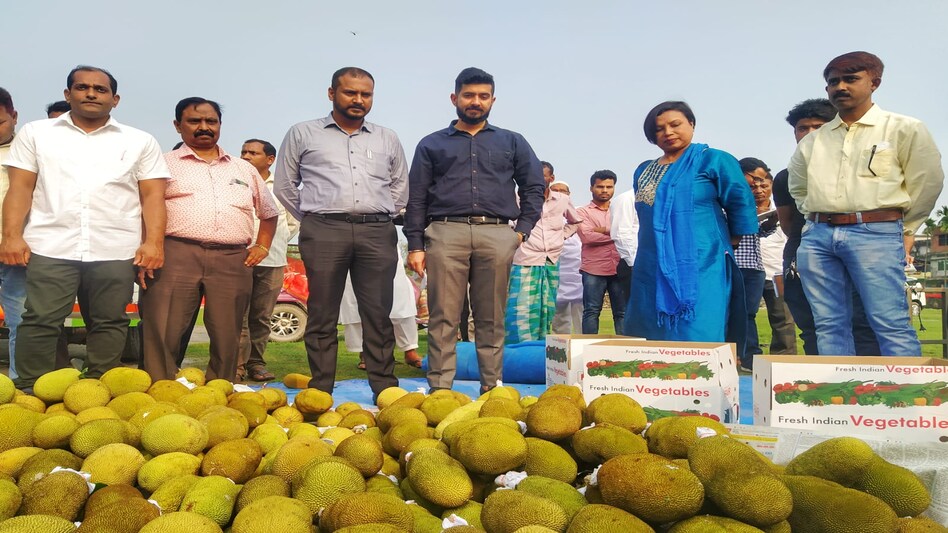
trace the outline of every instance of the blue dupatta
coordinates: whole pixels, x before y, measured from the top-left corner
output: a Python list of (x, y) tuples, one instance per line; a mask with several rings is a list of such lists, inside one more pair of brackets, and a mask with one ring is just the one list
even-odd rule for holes
[(670, 167), (658, 185), (653, 206), (653, 226), (655, 237), (658, 266), (656, 289), (656, 310), (660, 327), (669, 324), (672, 328), (681, 320), (694, 321), (697, 301), (697, 263), (693, 229), (693, 215), (694, 211), (693, 186), (696, 176), (703, 165), (708, 144), (691, 144), (679, 158)]

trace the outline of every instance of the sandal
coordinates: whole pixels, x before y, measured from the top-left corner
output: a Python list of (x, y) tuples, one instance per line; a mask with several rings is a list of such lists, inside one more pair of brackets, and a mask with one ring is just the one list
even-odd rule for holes
[(414, 349), (406, 351), (404, 355), (405, 364), (411, 367), (418, 368), (422, 368), (423, 363), (423, 359)]
[(266, 366), (259, 365), (248, 368), (247, 376), (250, 380), (258, 382), (269, 381), (275, 379), (275, 376), (264, 367)]
[(366, 370), (366, 367), (364, 358), (360, 352), (359, 362), (357, 366), (358, 370)]

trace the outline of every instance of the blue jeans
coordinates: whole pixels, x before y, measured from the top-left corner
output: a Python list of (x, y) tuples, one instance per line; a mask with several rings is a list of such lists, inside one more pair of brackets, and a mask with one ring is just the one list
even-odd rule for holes
[(623, 335), (623, 323), (630, 285), (631, 268), (620, 259), (617, 274), (610, 276), (600, 276), (581, 271), (583, 288), (582, 334), (599, 334), (599, 318), (602, 310), (605, 292), (609, 293), (616, 334)]
[(747, 313), (747, 320), (746, 341), (743, 353), (740, 358), (740, 365), (749, 369), (753, 368), (753, 356), (764, 353), (759, 344), (759, 338), (756, 323), (756, 317), (763, 294), (764, 285), (766, 280), (766, 272), (748, 268), (740, 268), (744, 283), (745, 302)]
[(4, 312), (4, 322), (9, 332), (9, 378), (14, 379), (18, 378), (15, 369), (15, 349), (17, 328), (21, 322), (25, 306), (26, 294), (26, 268), (21, 266), (13, 266), (0, 264), (0, 305)]
[(798, 266), (806, 295), (814, 317), (819, 353), (823, 355), (858, 355), (853, 338), (853, 303), (851, 298), (842, 298), (855, 288), (865, 307), (867, 319), (876, 336), (881, 354), (895, 356), (921, 356), (921, 346), (911, 322), (905, 290), (903, 224), (899, 221), (837, 226), (807, 221), (803, 229), (801, 246), (798, 251)]

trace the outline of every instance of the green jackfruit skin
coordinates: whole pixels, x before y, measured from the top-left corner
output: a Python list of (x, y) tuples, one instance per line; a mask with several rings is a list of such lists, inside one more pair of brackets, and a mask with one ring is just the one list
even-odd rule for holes
[(648, 454), (619, 455), (605, 463), (598, 470), (598, 485), (605, 503), (617, 507), (633, 514), (650, 523), (664, 524), (691, 517), (701, 509), (704, 498), (704, 487), (692, 472), (679, 466), (664, 458)]
[(451, 447), (451, 456), (457, 459), (471, 473), (478, 474), (499, 475), (518, 468), (522, 466), (526, 460), (528, 449), (525, 438), (520, 432), (498, 424), (479, 424), (473, 426), (467, 431), (456, 438), (454, 443)]
[(24, 492), (20, 514), (30, 514), (58, 516), (68, 520), (74, 521), (85, 504), (89, 494), (88, 484), (82, 476), (69, 471), (58, 471), (47, 475), (34, 483)]
[(609, 423), (626, 429), (634, 433), (640, 433), (646, 427), (647, 421), (646, 413), (638, 402), (625, 394), (617, 393), (611, 393), (597, 397), (588, 405), (584, 415), (584, 422), (587, 426), (592, 423), (598, 424)]
[(903, 467), (889, 463), (877, 455), (863, 474), (851, 487), (877, 497), (887, 503), (899, 517), (917, 516), (926, 510), (931, 504), (931, 495), (918, 477), (911, 471)]
[(668, 533), (763, 533), (763, 531), (755, 527), (730, 518), (707, 515), (693, 517), (676, 523), (672, 528), (668, 530)]
[(768, 527), (762, 528), (765, 533), (792, 533), (792, 529), (788, 521), (783, 521), (779, 523)]
[(423, 507), (417, 503), (413, 503), (408, 506), (414, 517), (413, 530), (414, 533), (441, 533), (443, 529), (443, 520), (435, 516)]
[(400, 481), (399, 487), (403, 495), (403, 499), (407, 502), (412, 501), (428, 513), (434, 516), (440, 516), (444, 509), (443, 507), (429, 501), (417, 493), (411, 485), (410, 480), (406, 477)]
[(700, 439), (689, 449), (688, 466), (705, 487), (705, 495), (728, 517), (758, 527), (770, 526), (786, 520), (793, 508), (793, 499), (789, 490), (773, 472), (772, 463), (749, 446), (726, 436), (719, 435)]
[(562, 507), (549, 500), (523, 491), (513, 490), (497, 490), (486, 498), (480, 519), (486, 530), (492, 533), (512, 533), (522, 527), (530, 525), (541, 525), (557, 531), (564, 531), (568, 525), (569, 519)]
[(873, 496), (854, 489), (850, 489), (836, 483), (813, 476), (784, 475), (780, 478), (792, 492), (794, 503), (793, 511), (788, 519), (793, 533), (814, 533), (831, 531), (835, 533), (895, 533), (898, 529), (898, 518), (893, 510), (881, 500)]
[(573, 516), (566, 533), (593, 533), (612, 532), (635, 533), (654, 533), (654, 529), (637, 517), (623, 510), (607, 505), (590, 503), (582, 508)]
[(398, 497), (389, 494), (379, 493), (353, 493), (344, 495), (328, 506), (320, 516), (320, 529), (328, 531), (337, 531), (344, 528), (367, 524), (388, 524), (400, 530), (411, 531), (414, 521), (414, 516), (408, 505)]
[(48, 515), (24, 515), (11, 518), (0, 523), (0, 533), (73, 533), (76, 529), (74, 523), (61, 517)]
[(472, 500), (459, 507), (451, 509), (446, 509), (441, 513), (441, 518), (445, 519), (454, 514), (468, 522), (469, 525), (482, 529), (481, 514), (483, 508), (483, 504)]
[(571, 441), (574, 452), (579, 459), (588, 465), (598, 465), (618, 455), (649, 452), (647, 442), (640, 436), (624, 428), (607, 423), (602, 423), (590, 428), (581, 430), (573, 434)]
[(407, 478), (415, 492), (425, 499), (443, 508), (452, 508), (461, 506), (473, 496), (473, 484), (467, 472), (461, 463), (439, 449), (435, 448), (423, 448), (413, 454), (407, 464)]
[(685, 416), (683, 417), (668, 417), (654, 420), (646, 430), (644, 434), (650, 452), (670, 459), (687, 458), (689, 448), (699, 440), (697, 433), (700, 428), (704, 430), (712, 430), (719, 435), (724, 435), (728, 433), (727, 428), (719, 422), (709, 418), (700, 416)]
[(907, 517), (899, 519), (899, 528), (898, 533), (948, 533), (948, 527), (943, 526), (930, 518), (926, 517)]
[(527, 492), (551, 500), (562, 508), (570, 520), (584, 506), (588, 503), (582, 493), (568, 483), (540, 476), (528, 476), (517, 485), (516, 490)]
[(526, 437), (527, 453), (524, 465), (524, 471), (530, 476), (542, 476), (558, 480), (567, 483), (573, 483), (577, 475), (578, 466), (575, 460), (567, 451), (557, 444), (541, 439), (533, 437)]

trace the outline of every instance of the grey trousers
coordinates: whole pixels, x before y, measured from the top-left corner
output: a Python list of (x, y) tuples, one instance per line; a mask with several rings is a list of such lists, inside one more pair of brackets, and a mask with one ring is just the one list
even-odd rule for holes
[(494, 387), (502, 377), (503, 352), (505, 333), (504, 324), (509, 277), (514, 253), (519, 246), (519, 238), (512, 228), (505, 224), (470, 225), (462, 223), (436, 221), (429, 224), (425, 231), (429, 310), (428, 343), (428, 384), (432, 389), (451, 388), (456, 374), (457, 363), (456, 346), (458, 329), (464, 297), (470, 282), (470, 296), (475, 332), (475, 341), (482, 387)]
[(773, 280), (765, 280), (763, 295), (772, 332), (772, 337), (769, 350), (770, 354), (796, 355), (798, 352), (796, 344), (796, 326), (784, 299), (776, 294)]
[(89, 306), (85, 315), (87, 321), (87, 377), (99, 377), (107, 370), (120, 365), (120, 360), (125, 344), (129, 320), (125, 309), (132, 299), (135, 270), (131, 260), (85, 262), (51, 258), (33, 254), (27, 267), (25, 311), (17, 332), (17, 344), (16, 371), (19, 376), (16, 385), (21, 388), (31, 386), (39, 376), (56, 368), (57, 348), (64, 320), (70, 315), (81, 283)]
[(258, 266), (253, 267), (253, 277), (249, 307), (247, 313), (244, 318), (240, 338), (238, 357), (238, 369), (249, 367), (265, 365), (264, 354), (268, 343), (270, 332), (270, 318), (283, 285), (283, 277), (284, 267)]

